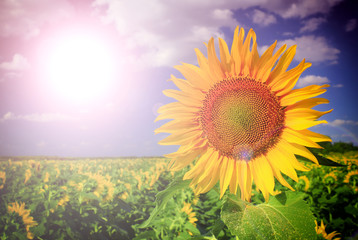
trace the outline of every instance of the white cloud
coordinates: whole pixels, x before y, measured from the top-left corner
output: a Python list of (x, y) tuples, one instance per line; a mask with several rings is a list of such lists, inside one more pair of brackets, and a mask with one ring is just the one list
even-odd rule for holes
[(215, 9), (213, 12), (213, 16), (215, 19), (222, 20), (232, 19), (233, 15), (233, 12), (231, 10), (227, 9)]
[(0, 63), (0, 69), (7, 71), (15, 72), (17, 71), (21, 71), (25, 70), (29, 68), (29, 63), (27, 59), (21, 55), (19, 54), (15, 54), (12, 59), (11, 61), (7, 62)]
[(0, 70), (4, 71), (0, 74), (0, 82), (8, 80), (17, 79), (23, 76), (23, 71), (27, 70), (30, 66), (30, 65), (27, 59), (23, 56), (19, 54), (15, 54), (12, 59), (12, 60), (0, 63)]
[(297, 44), (297, 50), (294, 59), (301, 62), (304, 57), (308, 62), (316, 63), (327, 62), (331, 64), (335, 64), (338, 63), (338, 56), (341, 51), (329, 45), (325, 37), (310, 35), (306, 36), (299, 37), (292, 39), (288, 39), (278, 42), (278, 46), (282, 46), (284, 44), (291, 46)]
[(326, 19), (321, 17), (317, 18), (312, 18), (307, 20), (302, 23), (305, 25), (301, 28), (299, 32), (301, 33), (306, 32), (312, 32), (316, 30), (322, 23), (326, 22)]
[(2, 122), (12, 120), (23, 120), (35, 122), (45, 122), (64, 121), (70, 121), (77, 120), (77, 118), (68, 115), (57, 113), (45, 113), (39, 114), (37, 113), (33, 114), (21, 115), (17, 115), (11, 112), (6, 112), (0, 120), (0, 122)]
[(129, 61), (136, 65), (149, 66), (172, 66), (184, 62), (195, 62), (196, 59), (194, 49), (197, 47), (204, 51), (205, 47), (203, 43), (208, 41), (212, 37), (224, 37), (220, 27), (227, 27), (234, 29), (238, 24), (231, 9), (244, 8), (257, 4), (258, 1), (242, 1), (239, 4), (232, 0), (228, 1), (207, 1), (203, 2), (193, 1), (162, 1), (158, 0), (150, 1), (145, 0), (129, 1), (98, 0), (93, 3), (94, 8), (106, 9), (106, 13), (102, 20), (106, 23), (114, 23), (119, 33), (125, 41), (125, 47), (131, 51), (131, 56), (127, 57)]
[(332, 87), (337, 88), (341, 88), (345, 86), (342, 84), (337, 84), (332, 86)]
[(345, 27), (345, 31), (348, 32), (352, 31), (356, 28), (357, 24), (357, 19), (350, 19), (347, 23)]
[(332, 122), (330, 122), (328, 123), (332, 126), (336, 126), (349, 125), (358, 126), (358, 121), (347, 120), (337, 119)]
[[(234, 11), (239, 9), (256, 8), (253, 12), (252, 18), (253, 22), (265, 26), (277, 22), (276, 15), (286, 18), (304, 18), (316, 14), (325, 14), (341, 0), (324, 0), (320, 1), (302, 0), (285, 1), (281, 0), (244, 0), (240, 1), (232, 0), (217, 1), (213, 0), (199, 0), (195, 1), (187, 0), (180, 1), (168, 0), (154, 0), (150, 1), (144, 0), (129, 1), (113, 0), (96, 0), (92, 5), (94, 11), (106, 24), (114, 24), (125, 43), (124, 47), (130, 51), (127, 61), (137, 66), (172, 66), (184, 62), (197, 62), (193, 49), (198, 48), (205, 52), (205, 47), (202, 43), (207, 41), (212, 37), (223, 36), (222, 27), (233, 29), (239, 24), (234, 17)], [(334, 53), (325, 53), (323, 57), (336, 55), (334, 48), (328, 48)], [(324, 61), (316, 56), (311, 56), (312, 61)], [(307, 27), (307, 31), (313, 27)], [(334, 57), (332, 61), (338, 58)]]
[(252, 20), (253, 22), (259, 25), (266, 26), (276, 23), (276, 19), (274, 15), (266, 13), (260, 10), (256, 9), (253, 11)]
[(20, 36), (26, 39), (36, 36), (40, 33), (40, 29), (43, 24), (65, 18), (74, 13), (74, 9), (68, 0), (59, 0), (55, 2), (46, 0), (29, 0), (25, 1), (17, 0), (8, 1), (0, 1), (0, 36)]
[(303, 77), (298, 80), (297, 87), (304, 87), (310, 85), (319, 85), (323, 84), (328, 83), (330, 82), (327, 77), (318, 76), (314, 75), (308, 75), (304, 77)]
[(292, 18), (296, 17), (303, 18), (316, 14), (325, 14), (329, 13), (330, 9), (337, 4), (343, 0), (322, 0), (318, 1), (306, 0), (292, 0), (288, 1), (284, 0), (269, 0), (271, 1), (266, 1), (263, 5), (265, 8), (279, 15), (284, 18)]

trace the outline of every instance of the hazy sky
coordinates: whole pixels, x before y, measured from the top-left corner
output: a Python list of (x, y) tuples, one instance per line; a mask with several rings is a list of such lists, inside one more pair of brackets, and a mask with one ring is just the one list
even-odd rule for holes
[(298, 83), (298, 87), (314, 84), (330, 83), (331, 87), (323, 96), (332, 102), (316, 109), (335, 111), (323, 117), (330, 123), (313, 128), (313, 130), (331, 136), (334, 141), (347, 141), (358, 145), (358, 115), (357, 111), (358, 95), (357, 73), (358, 5), (356, 0), (271, 0), (222, 0), (143, 0), (139, 1), (103, 0), (88, 1), (62, 0), (53, 1), (43, 0), (1, 0), (0, 5), (0, 155), (36, 155), (97, 157), (104, 156), (146, 156), (161, 155), (176, 150), (178, 146), (161, 146), (156, 143), (167, 135), (163, 134), (154, 135), (154, 130), (165, 122), (154, 122), (157, 108), (174, 100), (163, 96), (162, 90), (175, 87), (169, 80), (171, 74), (180, 77), (180, 73), (172, 67), (183, 62), (197, 64), (194, 48), (199, 48), (206, 55), (205, 44), (212, 37), (222, 37), (231, 45), (234, 29), (238, 24), (247, 31), (252, 27), (257, 35), (260, 54), (277, 39), (279, 44), (298, 45), (296, 56), (290, 67), (296, 66), (303, 58), (313, 63), (312, 67), (305, 71)]

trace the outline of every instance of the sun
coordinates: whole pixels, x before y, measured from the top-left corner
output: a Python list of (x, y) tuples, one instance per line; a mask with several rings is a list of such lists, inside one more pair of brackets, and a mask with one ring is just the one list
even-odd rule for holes
[(46, 63), (46, 79), (51, 87), (57, 93), (63, 97), (75, 101), (89, 101), (106, 94), (113, 84), (116, 68), (114, 55), (107, 43), (102, 39), (94, 34), (80, 32), (78, 33), (72, 33), (57, 39), (49, 51)]

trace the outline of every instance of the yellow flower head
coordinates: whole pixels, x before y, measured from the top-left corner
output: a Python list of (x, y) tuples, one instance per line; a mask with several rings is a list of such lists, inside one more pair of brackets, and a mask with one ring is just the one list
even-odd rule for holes
[(330, 173), (325, 175), (323, 178), (323, 182), (327, 183), (327, 184), (331, 183), (335, 183), (337, 180), (337, 175), (336, 177), (335, 172), (330, 172)]
[(356, 171), (350, 171), (345, 177), (344, 181), (345, 183), (349, 183), (351, 177), (354, 176), (358, 176), (358, 170), (354, 170)]
[(323, 98), (312, 98), (325, 92), (328, 85), (313, 85), (298, 89), (293, 89), (302, 72), (312, 65), (304, 60), (297, 66), (287, 71), (289, 65), (295, 54), (296, 46), (292, 46), (285, 52), (286, 44), (274, 52), (277, 43), (272, 44), (260, 57), (258, 52), (255, 32), (251, 29), (244, 39), (244, 29), (236, 27), (231, 52), (223, 39), (219, 39), (220, 59), (216, 56), (213, 37), (208, 41), (207, 48), (208, 56), (206, 57), (196, 48), (199, 67), (187, 63), (174, 67), (187, 79), (178, 79), (172, 75), (171, 79), (180, 90), (165, 90), (164, 94), (177, 100), (158, 109), (159, 115), (156, 120), (173, 119), (156, 130), (155, 133), (166, 132), (172, 134), (159, 143), (165, 145), (181, 145), (177, 152), (166, 155), (171, 161), (171, 170), (179, 170), (195, 161), (195, 165), (185, 174), (184, 179), (192, 179), (191, 185), (196, 187), (195, 194), (207, 192), (219, 181), (222, 197), (228, 187), (231, 193), (236, 194), (239, 186), (242, 199), (250, 200), (252, 184), (254, 180), (267, 201), (269, 194), (274, 194), (275, 176), (281, 184), (293, 190), (283, 177), (281, 172), (298, 182), (298, 178), (295, 170), (309, 170), (296, 159), (295, 155), (301, 155), (317, 163), (317, 158), (305, 147), (321, 148), (316, 142), (331, 141), (328, 137), (311, 131), (306, 128), (327, 122), (323, 120), (317, 121), (319, 117), (331, 111), (321, 112), (310, 108), (329, 101)]
[(305, 176), (300, 176), (299, 179), (301, 179), (305, 184), (304, 191), (307, 191), (308, 190), (310, 185), (310, 181), (308, 180), (307, 176), (303, 175)]

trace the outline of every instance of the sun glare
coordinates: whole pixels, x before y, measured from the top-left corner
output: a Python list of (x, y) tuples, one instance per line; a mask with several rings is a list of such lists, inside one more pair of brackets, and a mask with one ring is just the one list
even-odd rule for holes
[(110, 88), (114, 79), (115, 65), (115, 61), (112, 53), (107, 45), (97, 37), (89, 34), (73, 34), (58, 40), (51, 50), (47, 64), (47, 75), (51, 86), (59, 94), (63, 97), (78, 101), (88, 101), (105, 94)]

